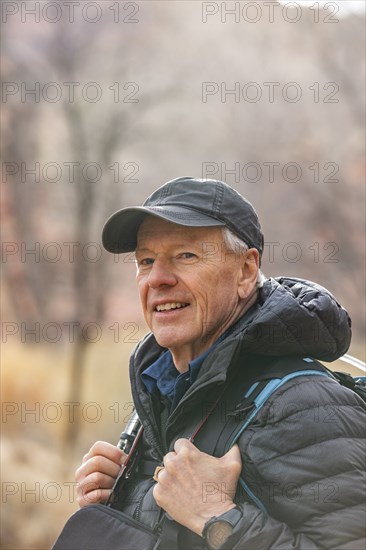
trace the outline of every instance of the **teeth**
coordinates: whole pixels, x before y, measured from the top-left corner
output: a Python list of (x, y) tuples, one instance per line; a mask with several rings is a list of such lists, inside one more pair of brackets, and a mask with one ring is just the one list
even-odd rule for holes
[(161, 304), (156, 306), (156, 310), (159, 311), (167, 311), (173, 309), (177, 309), (186, 306), (187, 304), (179, 302), (173, 302), (171, 303)]

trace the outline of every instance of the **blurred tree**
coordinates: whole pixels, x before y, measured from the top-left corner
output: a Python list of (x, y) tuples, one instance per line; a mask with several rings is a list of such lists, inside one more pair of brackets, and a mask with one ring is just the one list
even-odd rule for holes
[[(72, 24), (64, 18), (54, 24), (9, 20), (3, 32), (3, 80), (32, 87), (37, 83), (57, 82), (64, 93), (58, 102), (19, 100), (19, 96), (8, 97), (3, 125), (3, 159), (17, 164), (19, 171), (2, 182), (6, 240), (30, 248), (43, 241), (59, 243), (64, 254), (59, 262), (21, 260), (20, 254), (9, 256), (3, 272), (16, 318), (26, 322), (68, 321), (76, 319), (69, 401), (80, 401), (83, 383), (83, 367), (88, 347), (82, 329), (89, 321), (102, 325), (110, 320), (107, 310), (123, 288), (125, 299), (131, 284), (123, 280), (123, 270), (116, 270), (112, 257), (94, 262), (86, 261), (82, 246), (91, 242), (100, 245), (101, 224), (112, 211), (131, 202), (141, 202), (152, 189), (169, 178), (184, 174), (200, 175), (204, 161), (213, 161), (218, 167), (257, 162), (300, 163), (304, 172), (303, 182), (292, 184), (277, 177), (275, 182), (248, 182), (219, 170), (214, 176), (225, 179), (255, 203), (263, 220), (266, 239), (286, 243), (290, 236), (306, 247), (316, 240), (340, 241), (345, 260), (338, 268), (319, 262), (315, 279), (326, 284), (334, 278), (339, 299), (348, 301), (362, 333), (362, 314), (357, 306), (362, 284), (350, 285), (347, 277), (339, 281), (340, 270), (360, 272), (362, 236), (360, 230), (363, 216), (354, 214), (363, 196), (361, 177), (364, 156), (355, 142), (363, 135), (363, 84), (364, 58), (360, 46), (364, 40), (364, 16), (347, 17), (335, 25), (314, 24), (312, 10), (304, 10), (302, 20), (291, 25), (278, 15), (274, 24), (264, 17), (257, 23), (235, 22), (231, 16), (224, 25), (219, 15), (203, 23), (198, 3), (158, 2), (142, 4), (139, 24), (111, 24), (112, 12), (93, 25), (77, 18)], [(298, 104), (284, 101), (279, 90), (274, 103), (263, 98), (257, 103), (233, 100), (233, 95), (210, 97), (206, 103), (202, 99), (202, 82), (213, 82), (231, 89), (237, 83), (258, 82), (266, 93), (265, 82), (299, 82), (304, 96)], [(313, 82), (339, 81), (343, 100), (335, 107), (321, 102), (315, 104), (309, 87)], [(31, 174), (22, 182), (20, 163), (32, 168), (36, 163), (54, 163), (64, 168), (61, 181), (35, 181)], [(339, 184), (315, 183), (309, 166), (332, 161), (340, 164)], [(299, 263), (284, 266), (294, 275), (310, 277), (314, 271), (314, 257), (311, 253)], [(86, 82), (96, 82), (103, 90), (103, 100), (95, 102), (80, 98), (80, 91)], [(138, 167), (138, 184), (121, 181), (126, 159)], [(91, 162), (102, 169), (102, 180), (86, 179), (80, 168)], [(283, 259), (280, 254), (269, 267), (272, 274), (283, 271)], [(66, 242), (77, 243), (73, 261), (66, 255)], [(70, 423), (67, 439), (73, 443), (77, 432), (77, 423)], [(74, 182), (63, 164), (78, 163)], [(75, 100), (70, 101), (65, 83), (75, 83)], [(129, 103), (125, 96), (135, 87), (137, 103)], [(120, 172), (116, 182), (116, 166)]]

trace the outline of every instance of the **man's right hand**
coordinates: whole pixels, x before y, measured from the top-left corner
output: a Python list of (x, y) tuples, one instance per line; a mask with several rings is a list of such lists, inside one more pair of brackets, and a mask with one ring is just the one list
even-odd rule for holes
[(86, 455), (84, 455), (81, 466), (75, 471), (75, 479), (77, 483), (77, 501), (79, 506), (82, 507), (92, 504), (105, 502), (108, 498), (116, 477), (120, 469), (121, 465), (125, 462), (127, 455), (117, 447), (107, 442), (98, 441), (94, 444)]

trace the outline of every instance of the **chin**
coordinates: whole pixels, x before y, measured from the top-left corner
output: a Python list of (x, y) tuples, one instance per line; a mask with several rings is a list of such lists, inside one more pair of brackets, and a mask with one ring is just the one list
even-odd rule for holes
[(180, 346), (180, 342), (175, 338), (171, 338), (162, 336), (159, 337), (154, 334), (156, 340), (159, 345), (163, 347), (168, 349), (172, 349), (176, 348)]
[(171, 333), (165, 333), (162, 331), (153, 332), (156, 340), (159, 345), (165, 348), (171, 349), (178, 348), (186, 343), (186, 339), (181, 338), (177, 337), (176, 331), (172, 331)]

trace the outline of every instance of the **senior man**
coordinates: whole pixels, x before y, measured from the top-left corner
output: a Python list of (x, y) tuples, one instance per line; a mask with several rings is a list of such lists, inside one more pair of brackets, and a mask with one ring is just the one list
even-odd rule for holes
[[(233, 411), (225, 391), (226, 385), (245, 387), (245, 377), (254, 381), (257, 374), (309, 357), (331, 361), (342, 355), (349, 346), (351, 332), (348, 314), (325, 289), (311, 282), (288, 278), (266, 279), (260, 271), (263, 237), (257, 215), (251, 204), (224, 182), (183, 177), (168, 182), (153, 193), (142, 206), (125, 208), (117, 212), (107, 221), (103, 233), (103, 245), (114, 254), (135, 251), (139, 294), (144, 315), (151, 332), (139, 343), (129, 360), (133, 400), (144, 429), (136, 466), (114, 503), (115, 507), (157, 533), (168, 524), (170, 548), (307, 549), (364, 549), (365, 512), (362, 507), (364, 498), (362, 486), (364, 419), (364, 404), (358, 396), (328, 376), (303, 375), (289, 380), (273, 394), (266, 409), (241, 435), (230, 449), (218, 445), (227, 417)], [(125, 454), (109, 443), (97, 442), (85, 456), (76, 474), (79, 506), (107, 500)], [(207, 422), (208, 411), (219, 410), (215, 421)]]

